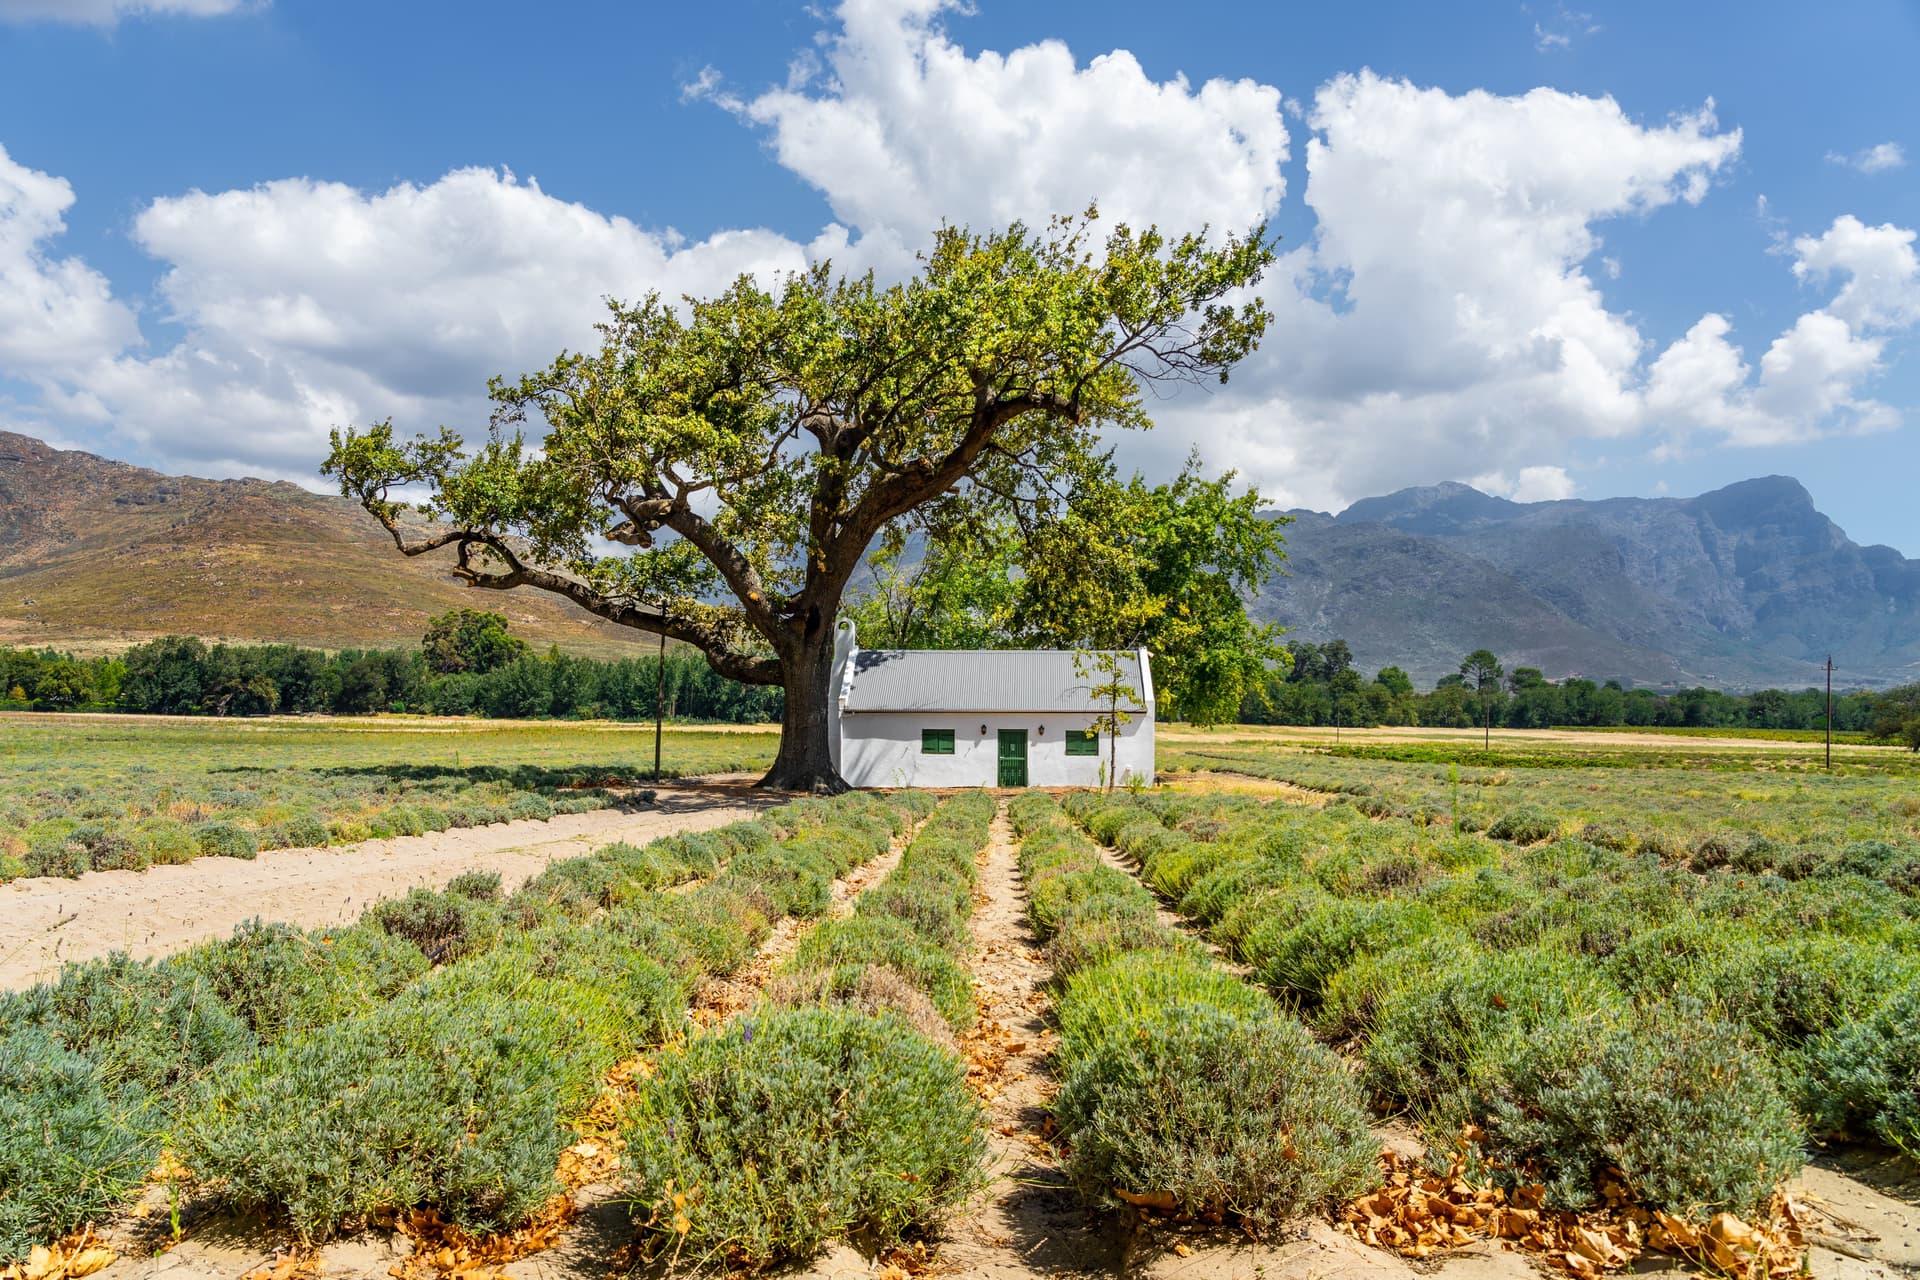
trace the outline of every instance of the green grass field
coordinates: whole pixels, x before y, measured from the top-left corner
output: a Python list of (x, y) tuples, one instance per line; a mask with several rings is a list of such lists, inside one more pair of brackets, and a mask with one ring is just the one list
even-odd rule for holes
[[(262, 848), (320, 845), (600, 808), (612, 800), (605, 787), (643, 785), (652, 776), (652, 728), (611, 723), (304, 719), (234, 721), (116, 716), (0, 716), (0, 881), (24, 875), (77, 875), (89, 869), (129, 869), (211, 853), (248, 856)], [(667, 778), (765, 768), (778, 744), (775, 732), (670, 728), (665, 735), (661, 770)]]
[(1907, 751), (1855, 748), (1836, 755), (1832, 774), (1823, 769), (1818, 747), (1758, 741), (1751, 747), (1650, 739), (1636, 743), (1616, 738), (1590, 745), (1559, 738), (1528, 738), (1496, 734), (1489, 752), (1478, 739), (1302, 743), (1244, 735), (1216, 735), (1206, 742), (1169, 735), (1161, 746), (1162, 779), (1178, 782), (1183, 773), (1226, 772), (1277, 781), (1346, 798), (1372, 817), (1399, 816), (1473, 832), (1515, 823), (1555, 836), (1604, 831), (1606, 841), (1666, 856), (1685, 853), (1710, 836), (1745, 845), (1758, 837), (1782, 845), (1827, 850), (1862, 840), (1920, 840), (1920, 761)]
[[(1826, 736), (1823, 731), (1815, 729), (1788, 729), (1668, 726), (1640, 726), (1625, 730), (1615, 726), (1558, 726), (1554, 732), (1588, 734), (1629, 732), (1637, 735), (1772, 742), (1824, 743)], [(1871, 741), (1866, 733), (1851, 731), (1835, 731), (1831, 740), (1837, 745), (1867, 745)]]

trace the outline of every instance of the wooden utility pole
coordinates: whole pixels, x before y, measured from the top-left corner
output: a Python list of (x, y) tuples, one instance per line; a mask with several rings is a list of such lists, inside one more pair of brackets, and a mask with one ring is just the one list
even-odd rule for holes
[(662, 754), (662, 731), (664, 711), (664, 683), (666, 643), (666, 636), (663, 632), (660, 637), (657, 665), (656, 700), (656, 727), (654, 761), (654, 779), (657, 783), (661, 778)]
[(1825, 744), (1825, 766), (1827, 771), (1831, 773), (1832, 719), (1833, 704), (1832, 699), (1832, 681), (1833, 665), (1830, 653), (1825, 662), (1826, 678)]

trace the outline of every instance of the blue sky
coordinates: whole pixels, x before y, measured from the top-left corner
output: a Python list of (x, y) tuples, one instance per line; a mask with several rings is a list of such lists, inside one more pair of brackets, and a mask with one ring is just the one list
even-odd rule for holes
[(842, 7), (734, 0), (691, 6), (274, 0), (0, 0), (0, 279), (0, 424), (174, 470), (312, 479), (328, 424), (394, 415), (404, 426), (479, 425), (484, 376), (534, 366), (585, 334), (600, 295), (711, 289), (739, 268), (778, 272), (820, 255), (897, 275), (940, 217), (981, 223), (1084, 206), (1167, 223), (1270, 220), (1289, 256), (1263, 289), (1279, 317), (1266, 348), (1227, 390), (1169, 403), (1152, 438), (1123, 445), (1135, 466), (1163, 471), (1195, 444), (1213, 466), (1236, 466), (1280, 502), (1326, 508), (1404, 484), (1461, 478), (1523, 498), (1695, 492), (1759, 473), (1796, 474), (1852, 536), (1920, 554), (1910, 495), (1920, 468), (1920, 280), (1910, 270), (1920, 211), (1920, 4), (1320, 5), (977, 2), (972, 12), (926, 0), (852, 0)]

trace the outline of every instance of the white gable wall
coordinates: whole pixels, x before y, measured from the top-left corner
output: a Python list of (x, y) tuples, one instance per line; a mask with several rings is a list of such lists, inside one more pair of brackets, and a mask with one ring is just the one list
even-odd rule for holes
[[(1154, 692), (1149, 656), (1144, 649), (1137, 651), (1143, 707), (1131, 709), (1132, 721), (1121, 728), (1118, 745), (1102, 734), (1098, 756), (1067, 756), (1067, 731), (1093, 729), (1096, 714), (1085, 711), (850, 711), (845, 705), (856, 680), (854, 658), (859, 651), (852, 623), (844, 620), (838, 626), (828, 705), (831, 755), (842, 777), (853, 787), (923, 787), (998, 786), (998, 729), (1026, 729), (1028, 785), (1042, 787), (1099, 786), (1103, 768), (1114, 760), (1117, 784), (1135, 777), (1150, 783), (1155, 775)], [(953, 754), (923, 754), (922, 729), (951, 729), (955, 738)]]
[[(1067, 730), (1093, 728), (1093, 716), (1071, 713), (1021, 713), (864, 712), (843, 714), (839, 719), (837, 760), (842, 777), (853, 787), (929, 787), (996, 786), (998, 781), (998, 729), (1026, 729), (1028, 785), (1039, 787), (1098, 786), (1112, 747), (1111, 739), (1102, 734), (1098, 757), (1066, 755)], [(1123, 783), (1132, 775), (1150, 783), (1154, 775), (1154, 727), (1150, 714), (1135, 713), (1133, 721), (1122, 728), (1117, 749), (1118, 781)], [(954, 754), (922, 754), (922, 729), (952, 729), (954, 734)]]

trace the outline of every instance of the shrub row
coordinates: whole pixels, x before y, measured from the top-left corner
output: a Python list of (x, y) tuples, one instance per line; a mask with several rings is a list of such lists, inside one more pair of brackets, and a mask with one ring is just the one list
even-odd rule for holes
[(1785, 878), (1855, 874), (1860, 855), (1873, 856), (1873, 846), (1889, 843), (1897, 853), (1891, 864), (1865, 873), (1900, 888), (1900, 866), (1920, 858), (1919, 800), (1913, 796), (1914, 760), (1906, 752), (1847, 757), (1829, 774), (1811, 757), (1769, 752), (1759, 761), (1750, 749), (1594, 749), (1514, 742), (1490, 756), (1452, 744), (1377, 745), (1301, 753), (1250, 743), (1209, 745), (1207, 752), (1171, 752), (1193, 767), (1223, 768), (1319, 791), (1374, 818), (1394, 818), (1530, 844), (1565, 836), (1703, 871), (1725, 866), (1751, 873), (1771, 871)]
[(973, 855), (984, 844), (995, 807), (989, 795), (972, 794), (945, 802), (908, 845), (890, 876), (859, 899), (857, 915), (820, 924), (775, 976), (755, 1010), (666, 1054), (625, 1125), (632, 1206), (659, 1244), (752, 1268), (809, 1256), (830, 1238), (857, 1238), (879, 1248), (936, 1222), (982, 1183), (985, 1152), (978, 1107), (952, 1043), (952, 1028), (972, 1019), (972, 988), (958, 960), (973, 904)]
[[(1252, 967), (1274, 997), (1359, 1051), (1377, 1104), (1408, 1111), (1440, 1142), (1473, 1131), (1479, 1164), (1508, 1183), (1541, 1182), (1557, 1207), (1590, 1205), (1611, 1169), (1647, 1204), (1696, 1219), (1720, 1210), (1751, 1213), (1801, 1161), (1801, 1131), (1781, 1068), (1831, 1017), (1874, 997), (1870, 973), (1899, 953), (1841, 938), (1808, 939), (1778, 916), (1774, 938), (1747, 928), (1763, 910), (1804, 918), (1804, 912), (1736, 882), (1703, 885), (1685, 872), (1574, 840), (1517, 849), (1473, 836), (1438, 836), (1406, 823), (1371, 823), (1338, 808), (1322, 812), (1214, 797), (1074, 798), (1069, 806), (1090, 832), (1138, 860), (1149, 883)], [(1855, 924), (1899, 933), (1907, 924), (1871, 909), (1896, 895), (1859, 881)]]
[(264, 850), (313, 847), (486, 825), (518, 819), (543, 819), (606, 807), (616, 801), (611, 793), (599, 789), (506, 793), (492, 797), (476, 789), (456, 803), (401, 802), (360, 817), (327, 817), (315, 812), (298, 812), (286, 818), (246, 825), (226, 818), (187, 822), (157, 817), (136, 822), (49, 820), (35, 825), (15, 842), (16, 854), (0, 841), (0, 883), (26, 876), (77, 878), (90, 870), (141, 870), (150, 866), (186, 863), (204, 855), (251, 859)]
[(809, 1258), (830, 1238), (855, 1238), (879, 1248), (931, 1227), (983, 1183), (986, 1154), (979, 1102), (968, 1089), (952, 1035), (974, 1019), (971, 983), (959, 958), (967, 946), (977, 852), (985, 845), (995, 803), (983, 793), (946, 801), (915, 837), (886, 881), (861, 896), (854, 917), (826, 921), (807, 937), (748, 1014), (665, 1054), (628, 1118), (625, 1135), (632, 1207), (658, 1245), (736, 1266)]
[(862, 895), (851, 918), (825, 922), (804, 939), (776, 981), (771, 994), (776, 1000), (795, 992), (797, 1002), (856, 1000), (877, 1006), (888, 987), (901, 989), (889, 1007), (935, 1039), (951, 1045), (952, 1035), (972, 1025), (976, 1015), (972, 982), (964, 961), (970, 942), (967, 922), (973, 910), (972, 895), (978, 874), (974, 859), (985, 843), (996, 803), (983, 792), (947, 800), (916, 837), (886, 880)]
[[(0, 1071), (9, 1081), (0, 1119), (0, 1261), (101, 1215), (133, 1191), (169, 1145), (229, 1203), (284, 1210), (297, 1232), (312, 1239), (378, 1207), (431, 1204), (477, 1230), (514, 1221), (550, 1192), (560, 1127), (618, 1056), (676, 1026), (693, 976), (738, 965), (766, 931), (772, 895), (733, 870), (686, 895), (642, 891), (711, 872), (722, 859), (780, 858), (780, 842), (829, 842), (854, 861), (879, 853), (912, 809), (861, 797), (802, 804), (698, 838), (674, 837), (637, 850), (623, 844), (554, 865), (503, 904), (497, 877), (470, 873), (440, 892), (423, 890), (374, 906), (351, 928), (312, 931), (253, 921), (228, 938), (157, 963), (120, 957), (69, 967), (58, 980), (0, 999)], [(812, 854), (792, 859), (812, 874)]]
[[(765, 828), (718, 841), (679, 840), (658, 851), (617, 847), (605, 858), (553, 868), (507, 904), (512, 936), (442, 969), (382, 1008), (224, 1064), (197, 1089), (181, 1126), (181, 1154), (201, 1177), (222, 1180), (221, 1198), (233, 1207), (284, 1210), (297, 1233), (312, 1239), (384, 1208), (431, 1205), (462, 1228), (482, 1233), (518, 1225), (560, 1188), (553, 1177), (559, 1153), (572, 1136), (564, 1126), (589, 1106), (605, 1073), (624, 1057), (665, 1040), (681, 1026), (694, 982), (704, 974), (729, 972), (750, 957), (774, 918), (803, 908), (782, 895), (797, 878), (838, 875), (881, 852), (909, 817), (908, 806), (852, 796), (793, 815), (784, 840), (767, 840)], [(678, 862), (706, 871), (732, 848), (724, 873), (686, 894), (666, 896), (616, 888), (623, 868), (656, 880)]]
[(1262, 1231), (1303, 1210), (1340, 1201), (1365, 1189), (1375, 1177), (1377, 1149), (1368, 1129), (1360, 1087), (1335, 1056), (1264, 993), (1215, 967), (1202, 948), (1158, 922), (1152, 897), (1131, 877), (1103, 864), (1096, 846), (1064, 821), (1051, 798), (1029, 793), (1012, 804), (1033, 926), (1045, 938), (1060, 986), (1057, 1005), (1065, 1079), (1054, 1105), (1068, 1172), (1083, 1193), (1102, 1200), (1166, 1205), (1191, 1215), (1232, 1216), (1249, 1230)]

